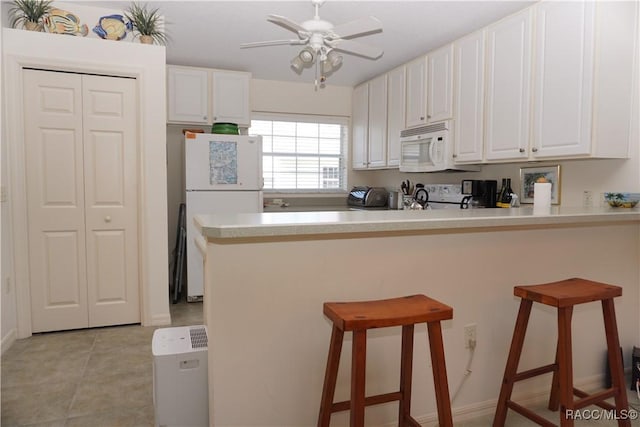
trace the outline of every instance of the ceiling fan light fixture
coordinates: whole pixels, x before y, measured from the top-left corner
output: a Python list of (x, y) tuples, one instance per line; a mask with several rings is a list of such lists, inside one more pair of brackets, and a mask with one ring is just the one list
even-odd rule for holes
[(338, 67), (342, 64), (343, 58), (340, 54), (333, 50), (332, 50), (328, 52), (327, 57), (328, 62), (330, 63), (332, 68), (336, 68)]
[(308, 64), (312, 64), (315, 59), (315, 54), (312, 49), (308, 48), (303, 49), (299, 54), (298, 57), (303, 63)]
[(299, 55), (296, 55), (291, 61), (291, 67), (296, 73), (300, 74), (304, 68), (304, 64), (302, 60)]

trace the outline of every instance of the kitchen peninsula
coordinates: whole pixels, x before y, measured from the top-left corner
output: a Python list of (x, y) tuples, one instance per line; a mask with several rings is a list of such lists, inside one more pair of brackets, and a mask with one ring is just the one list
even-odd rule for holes
[[(213, 426), (315, 426), (332, 324), (322, 314), (323, 301), (368, 300), (423, 293), (454, 307), (454, 319), (442, 324), (454, 420), (459, 421), (493, 412), (513, 330), (518, 305), (512, 286), (579, 277), (623, 286), (623, 296), (616, 300), (619, 333), (627, 366), (632, 346), (640, 344), (638, 306), (640, 302), (640, 210), (632, 209), (552, 207), (547, 215), (534, 215), (531, 207), (515, 209), (415, 211), (363, 211), (280, 213), (198, 216), (194, 220), (206, 240), (204, 311), (209, 333), (209, 377), (210, 421)], [(595, 390), (603, 384), (605, 343), (601, 310), (598, 304), (586, 304), (574, 310), (574, 374), (577, 386)], [(392, 328), (368, 334), (367, 394), (395, 391), (398, 387), (400, 331)], [(425, 326), (415, 328), (413, 414), (424, 426), (435, 423), (435, 405)], [(535, 366), (552, 362), (555, 354), (555, 311), (537, 307), (533, 310), (521, 366)], [(538, 400), (549, 391), (550, 375), (530, 380), (515, 390), (514, 398)], [(395, 422), (397, 403), (367, 408), (366, 425), (383, 426)], [(344, 343), (335, 400), (345, 400), (349, 394), (350, 343)], [(473, 354), (464, 348), (463, 329), (468, 324), (477, 324), (477, 345)], [(334, 414), (334, 425), (348, 425), (348, 412)], [(465, 377), (465, 370), (471, 357), (471, 374)]]

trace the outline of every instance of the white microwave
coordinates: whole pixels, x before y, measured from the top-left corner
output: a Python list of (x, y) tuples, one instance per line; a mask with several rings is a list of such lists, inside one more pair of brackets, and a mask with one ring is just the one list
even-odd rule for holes
[(452, 131), (452, 124), (449, 120), (433, 124), (409, 129), (401, 131), (400, 146), (400, 161), (399, 170), (402, 172), (431, 172), (452, 170), (467, 171), (480, 171), (479, 167), (472, 165), (454, 165), (452, 153), (453, 146)]

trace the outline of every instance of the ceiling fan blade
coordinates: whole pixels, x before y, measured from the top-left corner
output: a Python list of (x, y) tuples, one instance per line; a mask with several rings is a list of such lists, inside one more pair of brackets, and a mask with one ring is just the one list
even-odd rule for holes
[(341, 38), (347, 38), (359, 36), (367, 34), (382, 32), (382, 24), (378, 19), (372, 16), (370, 16), (335, 26), (332, 31)]
[(384, 52), (377, 48), (371, 47), (361, 43), (350, 40), (337, 39), (331, 42), (330, 45), (337, 50), (365, 57), (372, 59), (377, 59), (381, 57)]
[(283, 16), (270, 14), (267, 19), (269, 21), (299, 34), (300, 33), (307, 33), (307, 30), (299, 24)]
[(297, 39), (299, 40), (280, 40), (266, 41), (258, 42), (244, 43), (240, 44), (240, 48), (245, 48), (262, 47), (266, 46), (285, 45), (299, 45), (303, 44), (307, 41), (303, 39), (303, 40)]

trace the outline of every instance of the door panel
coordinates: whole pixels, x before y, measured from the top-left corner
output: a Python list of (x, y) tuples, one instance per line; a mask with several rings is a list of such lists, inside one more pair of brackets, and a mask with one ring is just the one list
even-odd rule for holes
[(90, 327), (140, 322), (138, 279), (137, 185), (136, 179), (137, 157), (135, 107), (136, 80), (83, 75), (85, 182), (85, 196), (86, 212), (89, 321)]
[(140, 322), (138, 271), (136, 94), (136, 80), (33, 70), (24, 70), (25, 143), (27, 186), (30, 277), (33, 332)]
[(84, 327), (88, 326), (85, 241), (81, 89), (81, 82), (77, 75), (33, 70), (24, 70), (25, 141), (29, 254), (31, 293), (32, 331), (36, 332)]

